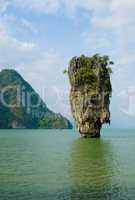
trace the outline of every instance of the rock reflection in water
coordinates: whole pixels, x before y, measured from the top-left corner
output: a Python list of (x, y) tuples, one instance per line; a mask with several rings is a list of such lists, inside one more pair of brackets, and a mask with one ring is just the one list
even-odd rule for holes
[(108, 142), (103, 140), (93, 139), (92, 140), (78, 139), (73, 143), (71, 156), (70, 171), (70, 175), (72, 180), (71, 193), (71, 199), (78, 199), (82, 200), (95, 199), (101, 200), (110, 199), (119, 199), (121, 198), (126, 199), (126, 198), (121, 185), (115, 181), (115, 178), (119, 172), (118, 169), (119, 169), (118, 162), (113, 153), (113, 149), (111, 143)]

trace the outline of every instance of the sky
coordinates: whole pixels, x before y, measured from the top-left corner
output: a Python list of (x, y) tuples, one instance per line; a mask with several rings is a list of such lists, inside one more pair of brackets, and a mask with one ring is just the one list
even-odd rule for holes
[(113, 73), (111, 77), (113, 88), (113, 93), (111, 101), (111, 111), (112, 127), (127, 128), (135, 128), (135, 43), (135, 0), (62, 0), (0, 0), (0, 69), (7, 68), (11, 68), (17, 70), (32, 86), (41, 96), (46, 102), (49, 108), (56, 112), (60, 112), (71, 120), (71, 115), (69, 101), (69, 84), (68, 77), (63, 74), (64, 69), (68, 67), (69, 60), (75, 56), (79, 56), (82, 54), (89, 56), (98, 53), (102, 55), (109, 55), (115, 64), (113, 67)]

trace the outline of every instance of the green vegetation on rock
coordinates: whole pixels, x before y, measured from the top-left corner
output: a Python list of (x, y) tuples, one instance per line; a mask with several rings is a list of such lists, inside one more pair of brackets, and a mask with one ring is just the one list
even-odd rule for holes
[[(112, 60), (111, 62), (108, 56), (101, 56), (98, 54), (95, 55), (91, 57), (86, 57), (83, 55), (80, 57), (79, 58), (75, 57), (70, 61), (70, 66), (72, 66), (69, 73), (70, 79), (70, 80), (74, 86), (79, 87), (79, 86), (88, 85), (90, 89), (96, 90), (99, 84), (99, 81), (103, 81), (102, 82), (102, 85), (104, 85), (105, 91), (106, 93), (110, 93), (111, 89), (112, 90), (110, 82), (110, 75), (112, 72), (112, 70), (110, 66), (111, 65), (113, 64)], [(100, 76), (100, 80), (99, 80), (99, 76)]]
[(68, 120), (60, 115), (61, 114), (55, 114), (57, 115), (53, 114), (55, 115), (49, 115), (48, 117), (44, 117), (40, 120), (39, 127), (44, 128), (52, 129), (52, 125), (53, 123), (53, 128), (58, 129), (60, 128), (63, 129), (66, 127), (64, 126), (71, 128), (72, 128), (72, 126)]

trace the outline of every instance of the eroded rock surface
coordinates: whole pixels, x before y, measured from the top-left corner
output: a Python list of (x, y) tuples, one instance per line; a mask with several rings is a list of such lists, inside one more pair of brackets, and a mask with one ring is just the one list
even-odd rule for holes
[(71, 108), (73, 116), (76, 122), (77, 127), (82, 137), (100, 137), (100, 132), (101, 128), (104, 123), (110, 123), (110, 110), (109, 112), (110, 99), (112, 92), (111, 82), (110, 80), (111, 68), (108, 66), (114, 63), (109, 60), (109, 56), (104, 56), (102, 57), (97, 54), (92, 57), (86, 57), (83, 55), (80, 57), (75, 57), (71, 60), (69, 65), (68, 72), (69, 77), (71, 86), (70, 97)]

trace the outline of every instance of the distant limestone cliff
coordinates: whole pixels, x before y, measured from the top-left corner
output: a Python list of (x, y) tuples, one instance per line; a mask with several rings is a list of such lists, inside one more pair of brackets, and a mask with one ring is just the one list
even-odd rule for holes
[(57, 114), (50, 110), (49, 110), (47, 106), (40, 97), (34, 90), (21, 76), (21, 75), (14, 70), (10, 70), (6, 69), (0, 72), (0, 128), (6, 129), (7, 128), (30, 128), (59, 129), (71, 129), (72, 125), (69, 120), (64, 117), (60, 114)]
[(110, 75), (112, 71), (109, 66), (113, 64), (113, 62), (109, 60), (109, 56), (101, 56), (97, 54), (92, 57), (86, 57), (83, 55), (80, 57), (75, 57), (71, 60), (69, 65), (68, 72), (69, 77), (71, 86), (70, 96), (70, 100), (72, 113), (77, 125), (77, 127), (82, 137), (100, 137), (100, 132), (101, 128), (104, 123), (110, 123), (110, 110), (109, 112), (110, 99), (112, 92), (112, 88), (110, 79)]

